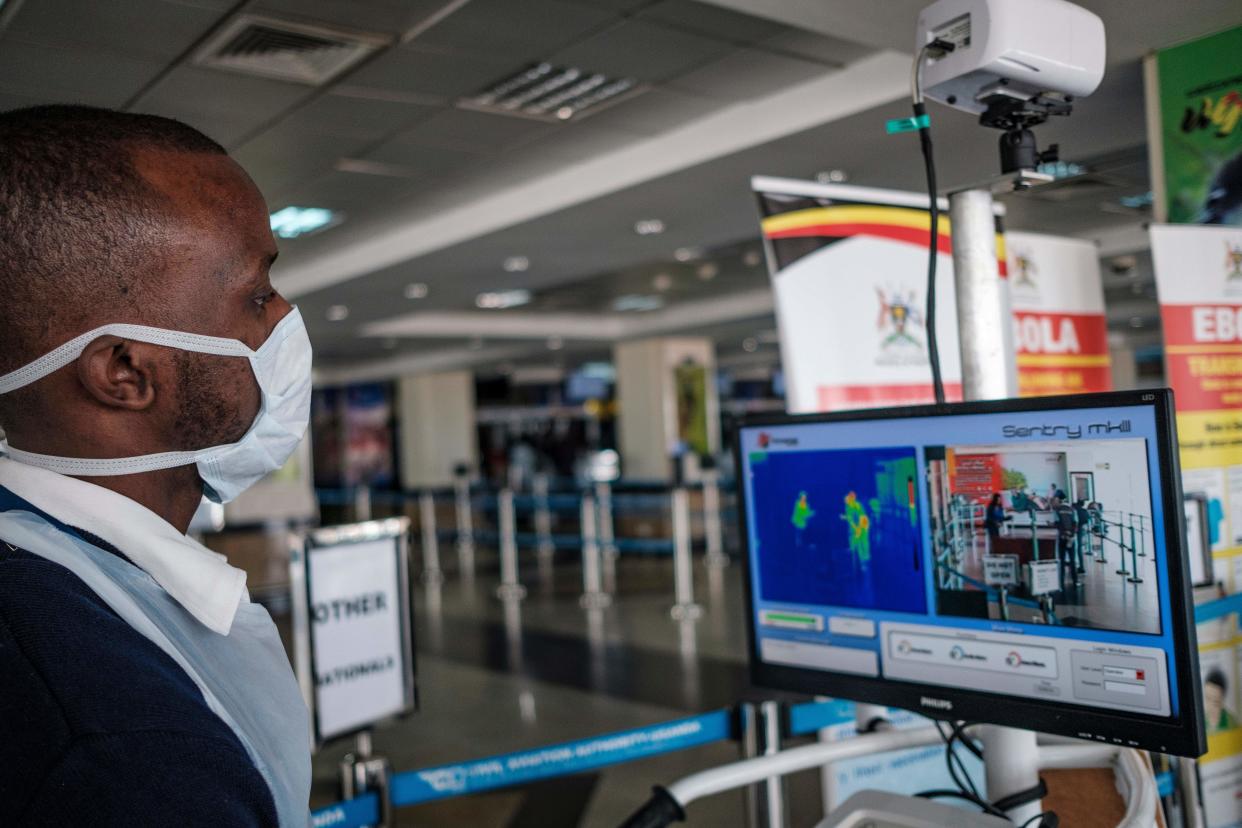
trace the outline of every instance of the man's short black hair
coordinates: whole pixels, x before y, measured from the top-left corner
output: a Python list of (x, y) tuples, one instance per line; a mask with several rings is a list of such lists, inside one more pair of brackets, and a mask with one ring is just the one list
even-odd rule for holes
[[(91, 327), (134, 314), (151, 284), (143, 279), (161, 273), (165, 221), (172, 212), (165, 197), (141, 175), (134, 162), (135, 153), (144, 150), (225, 155), (225, 148), (188, 125), (168, 118), (73, 105), (50, 105), (0, 112), (0, 296), (0, 373), (10, 371)], [(23, 389), (0, 397), (0, 422), (9, 423), (9, 414), (24, 396)]]
[(1205, 679), (1205, 684), (1214, 684), (1223, 690), (1227, 689), (1227, 681), (1224, 672), (1219, 668), (1212, 668), (1208, 673)]

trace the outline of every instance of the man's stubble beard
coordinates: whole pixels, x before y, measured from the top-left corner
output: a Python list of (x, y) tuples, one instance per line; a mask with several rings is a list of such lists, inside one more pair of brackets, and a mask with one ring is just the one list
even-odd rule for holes
[(174, 425), (177, 447), (181, 450), (196, 450), (238, 442), (250, 428), (253, 419), (243, 416), (238, 409), (243, 383), (255, 383), (248, 360), (189, 352), (180, 352), (175, 357), (179, 387), (179, 403)]

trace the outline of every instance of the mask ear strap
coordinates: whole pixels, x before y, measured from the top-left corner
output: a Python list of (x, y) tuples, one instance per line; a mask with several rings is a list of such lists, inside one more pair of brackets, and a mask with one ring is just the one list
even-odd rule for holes
[(77, 359), (89, 343), (100, 337), (110, 335), (151, 344), (216, 355), (246, 357), (252, 356), (255, 352), (239, 340), (173, 331), (147, 326), (123, 323), (111, 323), (81, 334), (22, 367), (0, 377), (0, 394), (5, 394), (37, 381)]
[(209, 450), (174, 451), (124, 458), (71, 458), (28, 452), (9, 446), (7, 442), (0, 442), (0, 449), (14, 461), (27, 465), (45, 469), (62, 475), (99, 477), (135, 474), (194, 464), (202, 454)]

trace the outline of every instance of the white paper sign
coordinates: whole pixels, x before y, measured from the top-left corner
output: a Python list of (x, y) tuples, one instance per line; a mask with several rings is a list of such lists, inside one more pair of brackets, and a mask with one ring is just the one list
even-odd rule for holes
[(1019, 559), (1017, 555), (984, 555), (982, 558), (985, 583), (992, 586), (1013, 585), (1018, 582), (1018, 567)]
[(404, 710), (407, 702), (405, 653), (403, 643), (398, 557), (395, 545), (404, 542), (402, 538), (389, 538), (308, 549), (310, 619), (317, 720), (321, 740), (351, 731)]
[(1060, 563), (1055, 560), (1045, 560), (1041, 561), (1033, 561), (1029, 564), (1031, 580), (1031, 593), (1037, 595), (1046, 594), (1060, 590)]

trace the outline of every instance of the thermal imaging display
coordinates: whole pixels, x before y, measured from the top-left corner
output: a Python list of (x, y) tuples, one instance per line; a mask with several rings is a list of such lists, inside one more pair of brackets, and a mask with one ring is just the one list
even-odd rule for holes
[[(738, 434), (739, 477), (748, 560), (753, 672), (758, 684), (905, 706), (935, 715), (992, 721), (1138, 745), (1167, 752), (1194, 753), (1202, 741), (1180, 492), (1168, 392), (1137, 392), (746, 420)], [(1135, 730), (1134, 718), (1153, 726)]]

